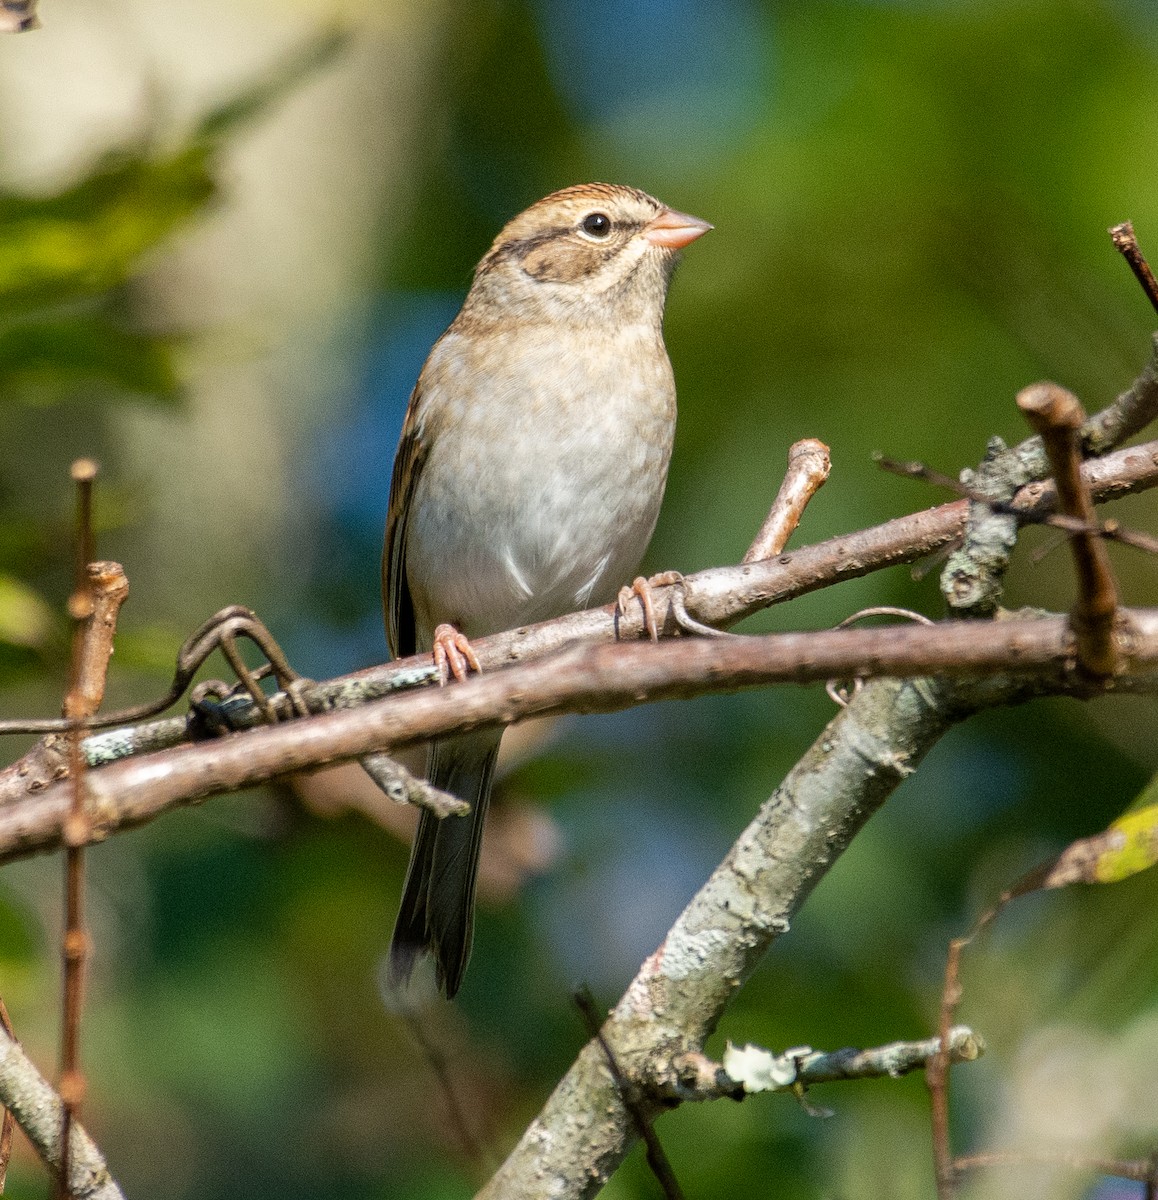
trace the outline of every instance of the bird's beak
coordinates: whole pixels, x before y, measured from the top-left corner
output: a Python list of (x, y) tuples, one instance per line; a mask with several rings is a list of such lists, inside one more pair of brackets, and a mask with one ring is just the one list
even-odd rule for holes
[(711, 224), (696, 217), (668, 209), (667, 208), (643, 228), (642, 236), (653, 245), (673, 249), (683, 248), (713, 228)]

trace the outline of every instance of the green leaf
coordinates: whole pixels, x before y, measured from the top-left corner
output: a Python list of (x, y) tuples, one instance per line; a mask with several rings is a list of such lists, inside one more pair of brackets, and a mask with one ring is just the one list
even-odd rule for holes
[(215, 193), (210, 148), (198, 142), (169, 157), (155, 159), (144, 149), (107, 156), (88, 177), (53, 197), (25, 197), (0, 192), (0, 312), (27, 314), (30, 310), (104, 292), (126, 281), (143, 254), (201, 209)]
[(119, 327), (102, 314), (96, 313), (71, 318), (5, 325), (0, 321), (0, 390), (32, 403), (45, 397), (42, 391), (24, 395), (11, 391), (18, 385), (44, 383), (57, 387), (70, 382), (100, 381), (137, 393), (172, 401), (178, 394), (178, 380), (174, 359), (176, 340)]

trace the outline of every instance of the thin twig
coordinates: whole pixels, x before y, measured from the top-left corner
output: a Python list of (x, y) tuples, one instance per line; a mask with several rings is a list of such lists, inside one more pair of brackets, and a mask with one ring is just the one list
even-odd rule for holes
[[(1092, 500), (1082, 479), (1078, 432), (1086, 418), (1076, 397), (1056, 384), (1040, 382), (1018, 393), (1017, 404), (1032, 427), (1041, 435), (1051, 464), (1062, 514), (1088, 526), (1096, 522)], [(1089, 532), (1075, 532), (1070, 541), (1078, 582), (1078, 593), (1072, 615), (1079, 664), (1094, 678), (1110, 677), (1119, 665), (1113, 630), (1118, 601), (1117, 589), (1104, 542)]]
[(470, 811), (469, 803), (435, 787), (427, 781), (416, 776), (395, 759), (382, 752), (361, 757), (358, 762), (383, 793), (398, 804), (409, 804), (429, 810), (438, 818), (467, 815)]
[(662, 1188), (667, 1200), (683, 1200), (683, 1193), (669, 1161), (655, 1132), (650, 1114), (643, 1102), (638, 1086), (624, 1074), (615, 1054), (602, 1031), (599, 1012), (589, 988), (583, 986), (576, 990), (573, 997), (587, 1027), (589, 1036), (599, 1044), (624, 1107), (630, 1115), (640, 1137), (644, 1142), (647, 1162)]
[[(742, 1056), (754, 1056), (749, 1069), (738, 1080), (721, 1064), (700, 1053), (687, 1053), (676, 1062), (676, 1078), (658, 1093), (666, 1099), (682, 1101), (703, 1101), (723, 1098), (738, 1099), (758, 1091), (784, 1092), (825, 1083), (901, 1077), (913, 1071), (924, 1069), (942, 1046), (938, 1037), (912, 1041), (898, 1041), (871, 1048), (845, 1048), (827, 1053), (807, 1047), (787, 1050), (778, 1055), (751, 1045), (738, 1052)], [(975, 1061), (985, 1053), (984, 1040), (966, 1025), (952, 1026), (949, 1037), (949, 1058), (953, 1064)]]
[(831, 468), (830, 452), (827, 446), (818, 440), (809, 438), (795, 442), (788, 452), (788, 466), (773, 504), (758, 534), (742, 560), (744, 564), (771, 558), (782, 552), (792, 534), (797, 527), (807, 505), (827, 479)]
[(935, 1177), (938, 1200), (952, 1200), (956, 1193), (956, 1177), (953, 1165), (949, 1124), (949, 1072), (948, 1035), (961, 992), (959, 981), (959, 962), (962, 943), (959, 938), (950, 943), (939, 1015), (937, 1048), (927, 1065), (925, 1078), (931, 1101), (931, 1120)]
[[(1124, 528), (1114, 519), (1099, 521), (1093, 518), (1086, 520), (1064, 513), (1049, 511), (1039, 505), (1030, 509), (1023, 502), (1024, 494), (1036, 491), (1041, 485), (1033, 484), (1024, 488), (1009, 502), (995, 501), (964, 482), (916, 460), (898, 461), (877, 453), (873, 459), (881, 469), (892, 474), (945, 488), (968, 500), (987, 505), (995, 512), (1016, 517), (1022, 523), (1048, 526), (1068, 534), (1081, 533), (1130, 546), (1152, 554), (1158, 554), (1158, 539), (1142, 532)], [(1049, 551), (1035, 555), (1035, 561)], [(1067, 539), (1059, 537), (1057, 546)]]
[(1109, 232), (1115, 248), (1123, 255), (1154, 309), (1158, 312), (1158, 282), (1141, 250), (1131, 221), (1127, 220), (1110, 228)]
[[(13, 1113), (8, 1107), (4, 1107), (2, 1126), (0, 1130), (0, 1195), (5, 1191), (7, 1172), (11, 1156), (12, 1142), (15, 1119)], [(16, 1036), (5, 1004), (0, 997), (0, 1025), (12, 1041), (16, 1042)]]
[[(170, 707), (183, 695), (206, 660), (218, 649), (232, 654), (231, 663), (236, 665), (241, 683), (251, 695), (257, 688), (257, 681), (272, 673), (284, 690), (299, 680), (270, 632), (249, 608), (234, 604), (216, 613), (190, 634), (178, 651), (174, 677), (167, 692), (157, 699), (90, 719), (89, 728), (97, 729), (144, 720)], [(67, 719), (0, 720), (0, 733), (44, 733), (67, 732), (69, 725)], [(244, 637), (252, 641), (267, 659), (267, 665), (251, 672), (235, 650), (237, 637)], [(119, 564), (109, 563), (105, 567), (121, 571)]]
[(1120, 1160), (1048, 1151), (997, 1151), (958, 1156), (953, 1164), (957, 1172), (979, 1169), (1034, 1164), (1054, 1165), (1152, 1184), (1155, 1177), (1155, 1161), (1153, 1157), (1139, 1160)]
[[(834, 626), (835, 630), (850, 628), (863, 620), (880, 616), (895, 616), (918, 624), (929, 625), (935, 624), (931, 619), (917, 612), (896, 606), (883, 605), (869, 607), (850, 615)], [(847, 706), (850, 696), (862, 687), (864, 680), (858, 677), (852, 681), (852, 689), (847, 686), (848, 681), (834, 678), (827, 680), (825, 684), (825, 692), (833, 702), (842, 707)]]
[(61, 1167), (57, 1179), (57, 1195), (64, 1197), (71, 1195), (71, 1130), (84, 1099), (86, 1081), (80, 1066), (80, 1027), (85, 967), (91, 949), (84, 914), (84, 848), (91, 838), (91, 825), (85, 809), (86, 764), (81, 746), (88, 720), (102, 701), (117, 614), (129, 590), (123, 572), (115, 564), (93, 563), (92, 491), (98, 467), (88, 459), (74, 461), (71, 471), (77, 490), (75, 588), (68, 605), (74, 624), (70, 687), (64, 703), (64, 715), (70, 722), (68, 737), (71, 803), (63, 832), (65, 848), (65, 925), (62, 944), (63, 974), (62, 1022), (59, 1089), (62, 1102)]
[[(480, 1165), (485, 1161), (484, 1148), (474, 1132), (450, 1070), (450, 1066), (445, 1054), (433, 1038), (427, 1034), (421, 1015), (410, 1004), (397, 1004), (397, 990), (391, 988), (389, 992), (390, 1006), (402, 1019), (423, 1056), (435, 1076), (446, 1102), (448, 1112), (464, 1153), (471, 1162)], [(388, 989), (383, 986), (384, 995)]]

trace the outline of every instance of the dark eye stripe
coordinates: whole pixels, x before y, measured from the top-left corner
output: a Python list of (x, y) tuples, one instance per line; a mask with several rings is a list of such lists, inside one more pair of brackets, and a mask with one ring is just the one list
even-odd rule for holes
[[(551, 242), (557, 242), (564, 245), (570, 242), (573, 246), (576, 235), (576, 224), (552, 226), (529, 236), (506, 243), (493, 252), (487, 261), (494, 263), (510, 260), (521, 262), (538, 249)], [(626, 239), (645, 227), (646, 220), (613, 222), (611, 232), (623, 234)], [(583, 274), (593, 273), (607, 260), (603, 250), (597, 260), (590, 262)], [(608, 239), (603, 239), (609, 248), (613, 243)], [(541, 272), (534, 272), (538, 278)]]

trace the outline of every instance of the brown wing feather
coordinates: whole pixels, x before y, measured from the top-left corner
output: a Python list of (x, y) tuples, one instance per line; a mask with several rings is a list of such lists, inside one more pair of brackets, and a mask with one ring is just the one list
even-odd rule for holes
[(406, 573), (406, 549), (408, 519), (415, 488), (426, 456), (417, 411), (419, 407), (419, 387), (415, 388), (409, 404), (394, 462), (388, 506), (382, 565), (383, 593), (388, 645), (394, 659), (417, 653), (415, 615)]

